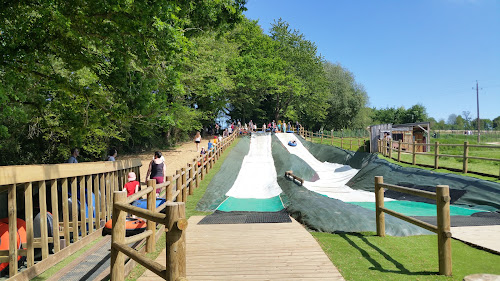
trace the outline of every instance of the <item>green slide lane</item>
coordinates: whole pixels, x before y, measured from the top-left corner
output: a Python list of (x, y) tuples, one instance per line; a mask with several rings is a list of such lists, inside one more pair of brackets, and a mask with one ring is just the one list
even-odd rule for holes
[(242, 211), (265, 212), (276, 212), (284, 209), (283, 205), (281, 201), (280, 196), (276, 196), (271, 198), (266, 199), (244, 198), (240, 198), (228, 197), (216, 210), (228, 212), (235, 211)]
[[(384, 203), (384, 207), (389, 209), (403, 214), (409, 216), (436, 216), (436, 206), (432, 204), (420, 202), (404, 201), (389, 201)], [(482, 212), (482, 210), (473, 209), (451, 205), (450, 208), (450, 216), (458, 215), (465, 216), (469, 216), (474, 213), (478, 212)], [(371, 202), (348, 202), (348, 203), (360, 206), (375, 211), (375, 203)]]

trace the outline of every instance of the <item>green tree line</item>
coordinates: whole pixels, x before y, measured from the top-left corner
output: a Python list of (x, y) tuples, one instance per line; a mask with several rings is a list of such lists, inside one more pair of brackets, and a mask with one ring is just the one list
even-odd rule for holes
[(362, 85), (356, 82), (353, 74), (339, 64), (328, 62), (318, 54), (316, 45), (282, 19), (275, 21), (267, 35), (257, 23), (243, 17), (246, 0), (161, 1), (68, 1), (64, 2), (44, 1), (7, 2), (0, 5), (1, 24), (0, 29), (0, 164), (58, 163), (67, 158), (72, 147), (79, 147), (85, 160), (102, 160), (108, 147), (116, 147), (121, 151), (131, 151), (171, 145), (188, 138), (193, 132), (213, 123), (220, 113), (224, 112), (234, 120), (259, 123), (275, 120), (299, 121), (308, 128), (338, 129), (351, 127), (362, 128), (369, 122), (368, 97)]

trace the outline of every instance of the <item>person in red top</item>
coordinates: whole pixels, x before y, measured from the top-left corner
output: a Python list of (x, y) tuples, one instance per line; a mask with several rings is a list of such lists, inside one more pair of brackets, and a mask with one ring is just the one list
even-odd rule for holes
[(127, 192), (127, 197), (128, 197), (139, 191), (140, 184), (136, 179), (136, 175), (134, 172), (130, 172), (129, 174), (128, 172), (128, 181), (124, 186), (123, 190), (126, 190)]

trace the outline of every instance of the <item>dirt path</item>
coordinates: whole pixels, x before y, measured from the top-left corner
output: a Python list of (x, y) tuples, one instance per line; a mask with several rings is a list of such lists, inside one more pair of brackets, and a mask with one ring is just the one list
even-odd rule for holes
[[(167, 165), (167, 175), (174, 175), (177, 170), (183, 167), (187, 167), (187, 163), (190, 163), (193, 159), (199, 155), (199, 152), (196, 152), (196, 147), (194, 142), (187, 142), (180, 144), (174, 148), (167, 150), (161, 150), (163, 156)], [(154, 151), (150, 151), (139, 154), (118, 156), (116, 160), (122, 159), (137, 158), (141, 159), (142, 165), (140, 169), (141, 178), (141, 182), (145, 184), (145, 179), (150, 162), (153, 158), (154, 154)], [(201, 140), (200, 149), (203, 147), (207, 148), (208, 138)]]

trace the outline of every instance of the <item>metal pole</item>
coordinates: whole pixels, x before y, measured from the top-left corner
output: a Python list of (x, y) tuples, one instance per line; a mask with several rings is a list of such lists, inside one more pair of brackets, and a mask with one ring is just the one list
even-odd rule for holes
[(476, 79), (476, 85), (477, 101), (477, 129), (478, 131), (477, 142), (480, 143), (480, 124), (479, 107), (479, 101), (478, 86), (478, 82)]

